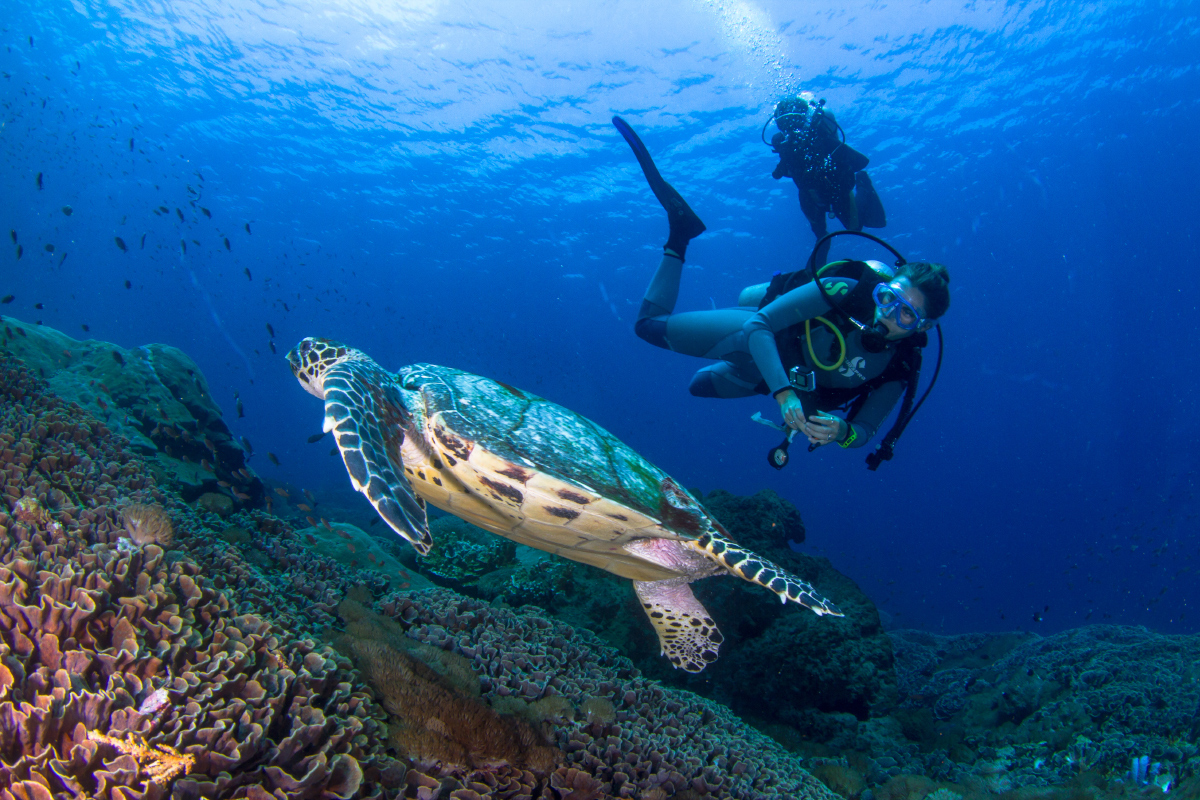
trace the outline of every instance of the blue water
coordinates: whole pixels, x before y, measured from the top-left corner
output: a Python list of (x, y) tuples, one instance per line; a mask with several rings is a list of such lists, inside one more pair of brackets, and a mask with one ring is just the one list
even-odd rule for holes
[[(1198, 160), (1192, 146), (1200, 122), (1196, 3), (960, 3), (620, 2), (590, 4), (317, 2), (5, 3), (0, 14), (0, 229), (17, 231), (25, 255), (0, 244), (0, 294), (16, 296), (3, 313), (129, 347), (156, 341), (181, 347), (199, 363), (235, 434), (252, 439), (264, 477), (310, 487), (347, 485), (342, 465), (305, 437), (320, 430), (321, 406), (294, 383), (282, 355), (304, 335), (339, 337), (391, 367), (423, 360), (475, 371), (536, 392), (594, 418), (690, 487), (750, 493), (769, 486), (799, 505), (809, 530), (803, 550), (827, 556), (875, 599), (891, 624), (951, 632), (1023, 628), (1047, 632), (1099, 620), (1146, 625), (1169, 633), (1200, 630), (1197, 359)], [(710, 227), (690, 248), (679, 310), (733, 304), (741, 287), (802, 264), (813, 242), (791, 185), (770, 179), (775, 160), (758, 135), (777, 97), (802, 88), (824, 96), (869, 166), (890, 218), (883, 234), (909, 257), (944, 261), (953, 274), (945, 366), (936, 389), (887, 465), (868, 473), (861, 450), (798, 451), (783, 473), (765, 464), (776, 435), (748, 418), (775, 410), (771, 400), (715, 401), (689, 397), (686, 382), (703, 362), (652, 348), (632, 335), (633, 318), (666, 236), (665, 219), (609, 119), (618, 112), (638, 129), (663, 170)]]

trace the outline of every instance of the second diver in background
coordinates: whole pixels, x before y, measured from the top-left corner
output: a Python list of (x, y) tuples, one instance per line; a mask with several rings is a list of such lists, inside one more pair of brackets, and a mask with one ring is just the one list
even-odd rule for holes
[[(826, 110), (824, 100), (815, 101), (809, 92), (779, 101), (771, 118), (780, 131), (773, 135), (770, 143), (779, 160), (771, 175), (775, 180), (790, 176), (798, 189), (800, 206), (818, 241), (827, 233), (826, 214), (832, 212), (847, 230), (860, 231), (864, 227), (881, 228), (886, 226), (886, 216), (883, 206), (865, 169), (870, 159), (846, 143), (844, 133), (832, 113)], [(827, 242), (817, 254), (817, 265), (825, 264), (829, 247)]]
[[(670, 229), (663, 257), (642, 302), (635, 328), (637, 336), (658, 347), (718, 362), (700, 369), (691, 380), (690, 393), (699, 397), (734, 398), (770, 393), (778, 403), (787, 426), (805, 435), (813, 446), (836, 443), (844, 447), (861, 447), (869, 441), (906, 390), (914, 392), (920, 352), (927, 332), (949, 308), (948, 272), (943, 265), (925, 262), (906, 263), (896, 272), (877, 262), (839, 261), (818, 270), (824, 292), (797, 272), (745, 290), (736, 308), (675, 313), (687, 244), (706, 229), (703, 223), (674, 188), (663, 179), (641, 139), (621, 117), (612, 120), (633, 151), (654, 194), (667, 211)], [(874, 323), (867, 332), (849, 324), (848, 315)], [(834, 409), (846, 409), (844, 417), (828, 413)], [(837, 310), (825, 296), (837, 296)]]

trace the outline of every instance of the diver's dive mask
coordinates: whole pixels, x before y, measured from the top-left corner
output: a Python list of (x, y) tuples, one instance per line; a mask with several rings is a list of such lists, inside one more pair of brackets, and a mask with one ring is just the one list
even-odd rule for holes
[(915, 331), (927, 320), (900, 293), (900, 285), (893, 283), (889, 284), (881, 283), (874, 288), (872, 295), (877, 306), (883, 316), (892, 316), (897, 326), (906, 331)]

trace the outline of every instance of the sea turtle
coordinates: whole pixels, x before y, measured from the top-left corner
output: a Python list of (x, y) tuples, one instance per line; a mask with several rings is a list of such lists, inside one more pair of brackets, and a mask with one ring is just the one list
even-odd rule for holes
[(332, 430), (355, 489), (365, 494), (385, 521), (422, 555), (431, 548), (425, 501), (507, 539), (628, 577), (659, 637), (663, 653), (676, 667), (696, 673), (715, 660), (723, 636), (687, 584), (702, 578), (727, 572), (771, 590), (784, 602), (795, 601), (820, 615), (841, 613), (809, 584), (734, 542), (720, 524), (679, 484), (598, 425), (572, 411), (504, 383), (443, 366), (416, 363), (391, 374), (360, 351), (329, 339), (306, 338), (286, 356), (294, 374), (307, 391), (325, 402), (324, 431)]

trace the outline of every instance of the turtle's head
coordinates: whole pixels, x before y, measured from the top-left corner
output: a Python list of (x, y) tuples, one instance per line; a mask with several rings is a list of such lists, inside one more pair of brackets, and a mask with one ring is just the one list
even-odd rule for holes
[(324, 399), (323, 379), (327, 370), (355, 356), (359, 352), (337, 341), (322, 338), (310, 337), (303, 340), (286, 355), (292, 372), (306, 391), (320, 399)]

